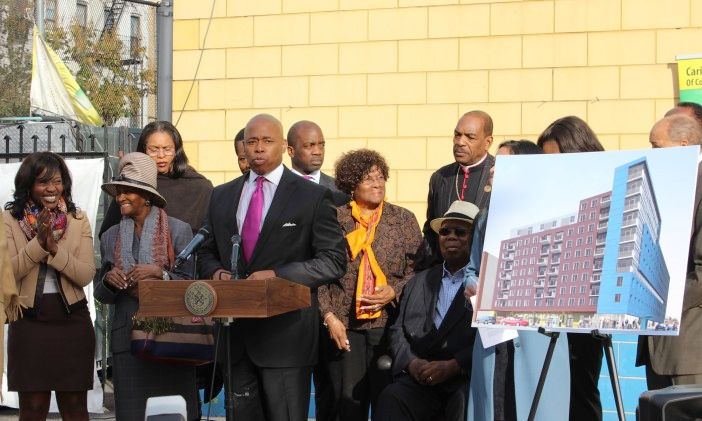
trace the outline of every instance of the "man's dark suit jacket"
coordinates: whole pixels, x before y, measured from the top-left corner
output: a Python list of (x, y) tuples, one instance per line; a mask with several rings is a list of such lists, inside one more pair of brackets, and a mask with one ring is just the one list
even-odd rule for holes
[[(344, 239), (337, 221), (336, 212), (329, 190), (307, 181), (285, 168), (264, 222), (250, 263), (240, 259), (239, 272), (242, 278), (253, 272), (270, 269), (275, 270), (276, 276), (311, 287), (312, 307), (264, 319), (238, 319), (233, 325), (233, 335), (243, 340), (233, 342), (232, 358), (236, 362), (245, 352), (254, 364), (261, 367), (298, 367), (314, 365), (317, 360), (317, 349), (319, 329), (319, 319), (317, 307), (316, 287), (342, 277), (346, 269), (346, 256)], [(206, 218), (206, 225), (210, 227), (212, 235), (203, 245), (199, 253), (200, 276), (209, 280), (218, 269), (228, 269), (232, 248), (231, 237), (238, 232), (236, 214), (244, 183), (252, 172), (214, 189)]]
[[(424, 248), (420, 253), (420, 257), (425, 262), (421, 265), (426, 268), (428, 264), (439, 262), (438, 239), (436, 233), (430, 228), (430, 223), (433, 219), (443, 216), (453, 202), (459, 200), (456, 191), (456, 177), (460, 164), (454, 162), (439, 169), (433, 173), (430, 179), (427, 203), (427, 215), (423, 230), (425, 241)], [(489, 169), (495, 164), (495, 158), (488, 154), (485, 159), (482, 172), (479, 177), (469, 177), (469, 186), (478, 183), (474, 197), (468, 196), (463, 199), (467, 201), (473, 203), (481, 209), (485, 208), (489, 204), (490, 193), (485, 191), (489, 176)], [(435, 256), (433, 263), (427, 256)], [(467, 191), (471, 190), (470, 186)]]
[(636, 366), (649, 363), (657, 374), (669, 376), (697, 374), (702, 373), (702, 360), (699, 356), (702, 352), (702, 296), (702, 164), (698, 164), (697, 186), (694, 200), (692, 233), (689, 248), (687, 271), (679, 336), (643, 336), (639, 338)]
[[(472, 308), (467, 308), (462, 287), (458, 292), (438, 329), (434, 326), (433, 317), (441, 285), (443, 266), (437, 265), (416, 275), (405, 287), (402, 297), (398, 316), (390, 329), (390, 349), (393, 360), (393, 374), (398, 375), (404, 370), (408, 370), (409, 363), (415, 358), (421, 358), (428, 361), (456, 359), (464, 373), (470, 373), (472, 352), (477, 329), (470, 327), (472, 316)], [(438, 386), (451, 390), (465, 385), (467, 375), (461, 375)]]
[(351, 197), (345, 193), (341, 192), (336, 186), (335, 179), (332, 177), (320, 171), (320, 180), (319, 184), (324, 187), (328, 188), (332, 193), (333, 201), (336, 207), (349, 203)]

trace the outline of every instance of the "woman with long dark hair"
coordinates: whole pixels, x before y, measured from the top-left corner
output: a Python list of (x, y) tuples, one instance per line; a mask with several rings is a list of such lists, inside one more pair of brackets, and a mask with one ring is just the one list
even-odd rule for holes
[(575, 116), (568, 116), (556, 120), (549, 125), (541, 134), (538, 139), (537, 144), (546, 154), (559, 153), (598, 152), (605, 151), (596, 135), (586, 122)]
[[(153, 159), (157, 166), (158, 175), (157, 182), (157, 190), (169, 204), (168, 209), (168, 215), (188, 223), (195, 233), (203, 224), (206, 208), (213, 188), (212, 183), (190, 166), (189, 161), (184, 149), (182, 137), (176, 127), (168, 121), (154, 121), (145, 126), (142, 131), (137, 146), (137, 151), (146, 154)], [(121, 216), (117, 204), (113, 201), (105, 215), (100, 231), (100, 237), (108, 229), (119, 222)]]
[(87, 391), (93, 387), (95, 335), (83, 288), (91, 282), (95, 272), (92, 231), (86, 215), (75, 207), (71, 194), (72, 180), (68, 169), (62, 157), (50, 152), (36, 152), (24, 159), (16, 175), (13, 200), (6, 204), (3, 218), (11, 262), (22, 309), (10, 302), (9, 319), (15, 321), (10, 324), (8, 339), (8, 389), (19, 392), (20, 420), (45, 420), (49, 409), (51, 391), (55, 391), (59, 410), (64, 420), (88, 420)]
[[(602, 419), (602, 409), (598, 387), (599, 376), (602, 365), (603, 351), (603, 343), (590, 334), (582, 333), (567, 333), (570, 356), (570, 421), (596, 421)], [(548, 126), (540, 136), (537, 143), (547, 153), (568, 153), (605, 151), (596, 135), (585, 121), (575, 116), (568, 116), (556, 120)]]

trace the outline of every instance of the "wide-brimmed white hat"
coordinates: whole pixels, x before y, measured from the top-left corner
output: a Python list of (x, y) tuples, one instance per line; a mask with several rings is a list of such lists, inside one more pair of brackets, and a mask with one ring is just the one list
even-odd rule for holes
[(102, 190), (111, 196), (116, 196), (117, 192), (117, 186), (123, 185), (142, 190), (149, 193), (153, 196), (151, 200), (155, 206), (162, 207), (166, 207), (166, 200), (156, 191), (158, 170), (155, 161), (146, 154), (139, 152), (133, 152), (123, 156), (118, 165), (119, 176), (114, 177), (112, 181), (102, 185)]
[(446, 213), (441, 217), (433, 219), (430, 223), (432, 230), (438, 233), (443, 222), (447, 220), (457, 220), (467, 222), (471, 224), (473, 223), (475, 218), (479, 211), (479, 209), (474, 203), (457, 200), (452, 203)]

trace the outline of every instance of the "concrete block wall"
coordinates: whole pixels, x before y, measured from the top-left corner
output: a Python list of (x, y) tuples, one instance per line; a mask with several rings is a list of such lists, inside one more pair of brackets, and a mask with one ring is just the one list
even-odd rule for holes
[[(702, 0), (200, 0), (175, 1), (174, 48), (174, 114), (193, 165), (218, 185), (239, 176), (232, 145), (233, 136), (254, 114), (266, 112), (280, 118), (286, 129), (296, 120), (309, 119), (321, 125), (328, 143), (324, 170), (330, 172), (337, 157), (345, 151), (366, 146), (381, 151), (389, 161), (391, 169), (387, 200), (413, 210), (421, 225), (424, 221), (428, 178), (433, 170), (452, 161), (451, 138), (455, 122), (462, 113), (474, 109), (486, 110), (494, 119), (495, 146), (504, 139), (534, 139), (553, 119), (572, 114), (588, 120), (607, 150), (648, 148), (648, 130), (678, 99), (675, 55), (702, 52)], [(631, 417), (636, 397), (645, 387), (642, 370), (633, 368), (633, 338), (621, 337), (615, 343), (628, 413)], [(614, 417), (606, 374), (600, 383), (608, 420)]]
[(286, 127), (300, 118), (315, 120), (322, 128), (329, 144), (324, 169), (330, 171), (336, 158), (346, 150), (368, 146), (384, 152), (392, 169), (388, 200), (410, 208), (423, 223), (428, 176), (436, 168), (451, 161), (451, 134), (458, 116), (471, 109), (484, 109), (495, 118), (495, 143), (512, 138), (534, 139), (553, 119), (574, 113), (590, 123), (608, 149), (648, 148), (648, 128), (677, 100), (674, 55), (699, 52), (702, 35), (702, 0), (545, 0), (523, 1), (451, 0), (180, 0), (175, 2), (174, 53), (174, 115), (194, 165), (218, 185), (237, 176), (231, 141), (235, 133), (256, 113), (268, 112), (280, 118)]

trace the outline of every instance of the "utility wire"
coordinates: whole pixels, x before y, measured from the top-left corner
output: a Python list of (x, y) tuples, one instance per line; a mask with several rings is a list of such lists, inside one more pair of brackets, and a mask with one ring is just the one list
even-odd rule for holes
[(191, 83), (189, 90), (181, 109), (179, 112), (178, 118), (175, 123), (176, 128), (180, 120), (190, 97), (200, 68), (207, 39), (214, 13), (217, 0), (212, 0), (212, 6), (205, 33), (203, 39), (202, 46), (195, 71)]

